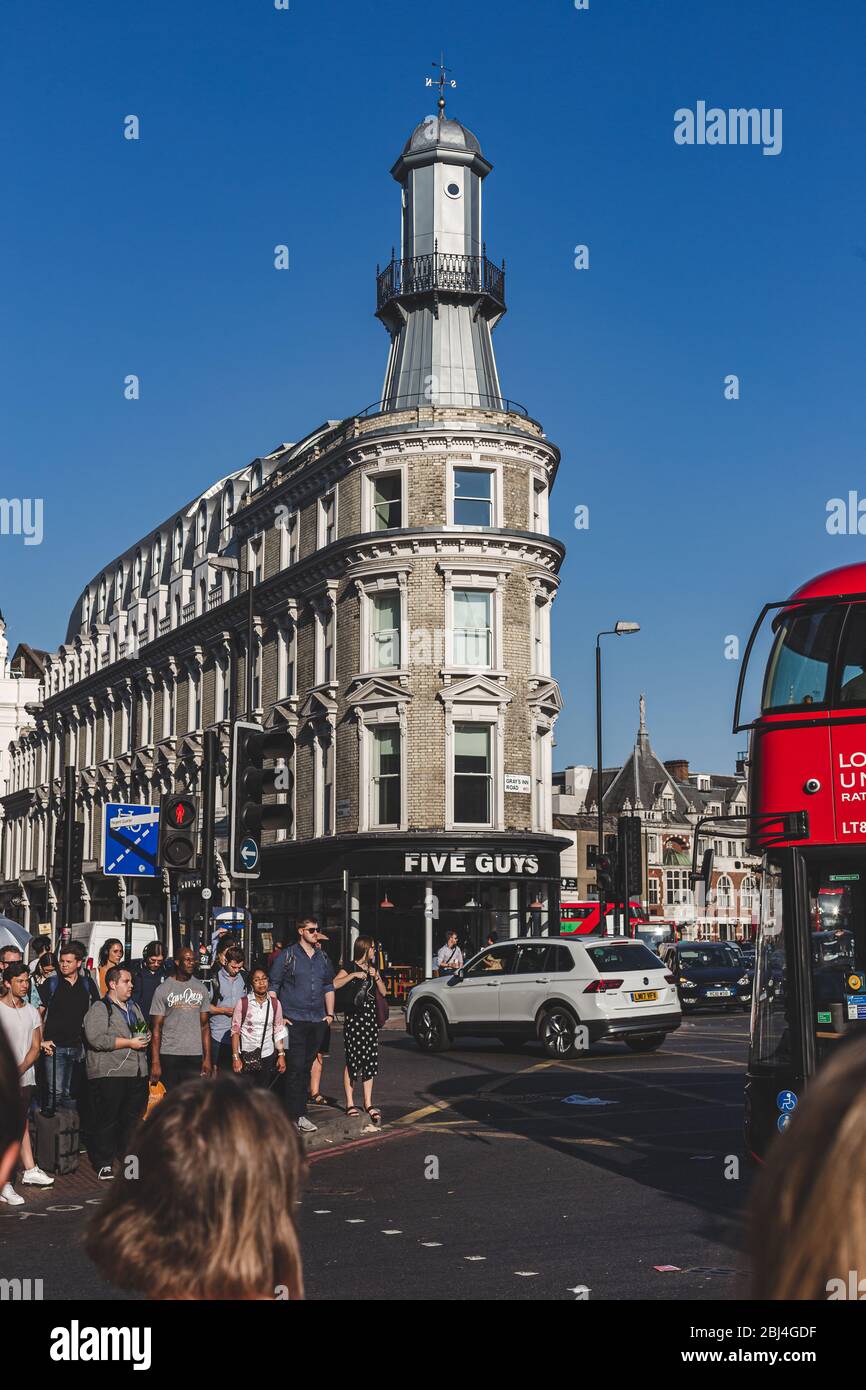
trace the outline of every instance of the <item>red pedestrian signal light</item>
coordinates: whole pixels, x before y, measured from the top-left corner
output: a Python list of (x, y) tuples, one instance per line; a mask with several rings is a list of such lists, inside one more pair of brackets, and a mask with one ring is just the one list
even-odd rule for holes
[(160, 808), (159, 839), (159, 862), (162, 867), (185, 869), (194, 867), (196, 859), (196, 826), (198, 811), (196, 798), (188, 795), (172, 795), (162, 800)]

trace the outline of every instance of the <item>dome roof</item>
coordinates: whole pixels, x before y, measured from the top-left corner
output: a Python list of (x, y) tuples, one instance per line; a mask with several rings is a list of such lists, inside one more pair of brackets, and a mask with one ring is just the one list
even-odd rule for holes
[(424, 150), (436, 144), (465, 149), (480, 154), (482, 149), (476, 136), (458, 121), (443, 116), (429, 115), (414, 129), (403, 150), (404, 155)]

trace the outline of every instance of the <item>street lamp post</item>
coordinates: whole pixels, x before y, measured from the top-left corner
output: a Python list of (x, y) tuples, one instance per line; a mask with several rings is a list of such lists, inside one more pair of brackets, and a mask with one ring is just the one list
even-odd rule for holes
[[(597, 634), (596, 643), (596, 732), (597, 774), (597, 866), (604, 854), (604, 821), (602, 776), (603, 766), (602, 743), (602, 700), (601, 677), (601, 653), (600, 638), (606, 635), (627, 635), (641, 631), (638, 623), (627, 621), (618, 621), (613, 629), (603, 631)], [(603, 930), (606, 916), (606, 904), (600, 871), (597, 867), (597, 879), (599, 899), (599, 921)]]

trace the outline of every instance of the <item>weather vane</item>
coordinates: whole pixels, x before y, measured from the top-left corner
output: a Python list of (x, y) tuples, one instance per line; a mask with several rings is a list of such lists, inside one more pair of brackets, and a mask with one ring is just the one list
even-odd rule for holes
[(435, 80), (431, 77), (426, 78), (426, 86), (430, 88), (437, 86), (439, 90), (438, 106), (440, 117), (444, 115), (445, 105), (445, 88), (455, 89), (457, 85), (456, 79), (449, 78), (445, 75), (453, 70), (445, 66), (443, 51), (438, 62), (434, 61), (431, 65), (434, 69), (438, 69), (439, 75)]

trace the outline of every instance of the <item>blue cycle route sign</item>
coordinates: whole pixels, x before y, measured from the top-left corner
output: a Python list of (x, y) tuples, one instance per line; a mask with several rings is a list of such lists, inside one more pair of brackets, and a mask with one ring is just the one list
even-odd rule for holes
[(103, 835), (103, 873), (108, 876), (131, 876), (135, 877), (154, 876), (158, 873), (159, 806), (133, 804), (108, 803), (104, 808)]

